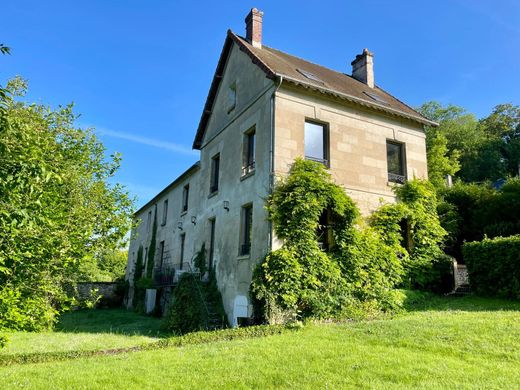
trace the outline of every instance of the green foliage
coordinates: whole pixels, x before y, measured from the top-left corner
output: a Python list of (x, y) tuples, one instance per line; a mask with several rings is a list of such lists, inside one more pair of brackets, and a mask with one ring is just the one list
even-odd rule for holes
[(206, 261), (206, 254), (205, 243), (202, 243), (201, 248), (196, 254), (193, 260), (194, 267), (197, 269), (201, 276), (202, 276), (208, 271)]
[[(520, 155), (520, 107), (510, 104), (497, 105), (489, 116), (478, 121), (473, 114), (468, 113), (462, 108), (451, 105), (444, 107), (436, 102), (428, 102), (420, 107), (419, 111), (431, 119), (440, 123), (438, 128), (426, 127), (429, 176), (438, 189), (444, 186), (441, 180), (444, 175), (453, 172), (465, 182), (479, 182), (487, 180), (493, 180), (517, 175), (519, 171)], [(458, 164), (460, 168), (457, 173)]]
[(107, 160), (102, 145), (90, 130), (78, 129), (73, 125), (76, 118), (71, 105), (53, 110), (41, 104), (28, 104), (15, 101), (11, 95), (25, 93), (25, 83), (19, 79), (8, 83), (8, 96), (4, 99), (5, 115), (0, 126), (0, 327), (11, 327), (36, 330), (52, 326), (56, 313), (67, 308), (70, 302), (64, 289), (77, 281), (81, 264), (98, 258), (99, 254), (118, 247), (129, 229), (132, 204), (122, 186), (109, 184), (109, 180), (119, 167), (119, 155)]
[(462, 258), (461, 248), (464, 242), (475, 241), (480, 241), (486, 236), (490, 237), (507, 236), (520, 234), (520, 179), (514, 178), (506, 181), (503, 187), (498, 191), (485, 184), (466, 184), (458, 182), (451, 188), (442, 191), (443, 201), (440, 206), (446, 211), (442, 216), (442, 223), (450, 233), (450, 239), (447, 249), (448, 253), (458, 258)]
[(153, 222), (151, 239), (148, 252), (148, 256), (146, 266), (146, 278), (153, 278), (153, 273), (155, 258), (156, 246), (157, 224), (157, 207), (155, 207), (154, 218)]
[(441, 249), (445, 237), (447, 233), (440, 223), (437, 212), (437, 203), (435, 187), (428, 181), (414, 179), (403, 185), (395, 188), (398, 203), (383, 206), (372, 214), (370, 222), (372, 227), (380, 233), (387, 245), (391, 246), (401, 259), (405, 272), (405, 287), (430, 288), (438, 283), (437, 278), (440, 272), (437, 267), (444, 268), (433, 264), (445, 264), (445, 258)]
[(0, 349), (1, 349), (7, 346), (8, 342), (9, 342), (9, 338), (5, 335), (0, 334)]
[(338, 251), (336, 257), (341, 267), (345, 279), (354, 297), (361, 302), (365, 301), (377, 303), (378, 309), (393, 309), (393, 289), (401, 282), (404, 271), (402, 263), (398, 255), (399, 248), (394, 245), (388, 245), (378, 231), (369, 227), (359, 231), (353, 231), (353, 239), (350, 245), (346, 245), (345, 251)]
[[(354, 203), (340, 186), (336, 185), (322, 164), (297, 158), (292, 167), (289, 176), (279, 182), (267, 203), (268, 211), (278, 237), (284, 240), (283, 247), (268, 254), (255, 271), (251, 291), (263, 310), (264, 317), (271, 323), (286, 322), (297, 317), (331, 318), (351, 315), (355, 308), (372, 306), (378, 310), (393, 307), (393, 295), (390, 289), (401, 280), (402, 267), (394, 251), (381, 240), (379, 234), (373, 230), (359, 231), (353, 226), (359, 213)], [(320, 247), (318, 232), (323, 228), (330, 230), (331, 242), (326, 251)], [(320, 217), (326, 212), (328, 216), (327, 226), (320, 226)]]
[(136, 309), (144, 304), (144, 290), (140, 289), (138, 285), (139, 285), (139, 281), (142, 277), (144, 268), (143, 257), (143, 248), (141, 244), (138, 249), (136, 261), (134, 270), (133, 275), (133, 291), (132, 306)]
[(183, 334), (208, 329), (210, 317), (209, 307), (216, 312), (214, 313), (226, 323), (225, 317), (225, 313), (222, 302), (222, 298), (217, 286), (216, 279), (214, 271), (210, 270), (209, 278), (208, 282), (204, 282), (198, 279), (191, 273), (186, 273), (181, 276), (179, 281), (172, 293), (170, 305), (166, 314), (163, 320), (162, 326), (164, 330), (179, 334)]
[(499, 237), (492, 239), (487, 239), (477, 242), (468, 242), (463, 245), (463, 255), (468, 271), (471, 286), (477, 294), (499, 297), (516, 299), (520, 299), (520, 235), (508, 237)]
[(108, 250), (105, 250), (95, 256), (97, 257), (91, 261), (85, 261), (79, 264), (79, 270), (78, 281), (90, 282), (112, 282), (123, 279), (125, 275), (127, 260), (127, 251), (119, 249), (112, 249)]

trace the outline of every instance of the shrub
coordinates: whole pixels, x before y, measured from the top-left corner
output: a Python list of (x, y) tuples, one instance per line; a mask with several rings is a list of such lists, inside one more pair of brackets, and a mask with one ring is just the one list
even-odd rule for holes
[[(346, 317), (353, 313), (357, 316), (359, 307), (371, 307), (377, 310), (395, 307), (395, 301), (391, 289), (400, 281), (402, 267), (393, 247), (389, 246), (375, 230), (359, 231), (353, 226), (360, 213), (353, 201), (346, 194), (343, 188), (335, 184), (323, 165), (312, 161), (296, 159), (287, 178), (280, 181), (267, 202), (268, 213), (278, 237), (284, 240), (282, 248), (268, 254), (255, 271), (252, 286), (252, 294), (260, 303), (265, 319), (271, 323), (285, 322), (296, 317), (317, 318)], [(320, 236), (326, 237), (327, 245), (322, 245)]]
[(181, 334), (200, 330), (204, 329), (208, 321), (208, 317), (202, 295), (200, 291), (200, 282), (194, 278), (192, 274), (184, 273), (180, 278), (172, 293), (171, 302), (170, 306), (163, 320), (162, 326), (165, 330)]
[(0, 349), (4, 348), (7, 345), (9, 341), (8, 337), (5, 335), (0, 334)]
[(223, 326), (227, 325), (224, 308), (223, 309), (222, 298), (217, 286), (216, 279), (214, 271), (210, 271), (208, 282), (203, 282), (190, 273), (186, 273), (181, 276), (179, 281), (172, 293), (171, 302), (167, 312), (163, 319), (162, 326), (164, 330), (180, 334), (208, 329), (209, 323), (209, 308), (215, 311), (215, 313), (223, 322)]
[(371, 226), (382, 235), (382, 239), (398, 254), (405, 270), (404, 287), (410, 288), (429, 289), (436, 288), (443, 283), (435, 278), (441, 277), (441, 263), (445, 263), (442, 246), (447, 233), (441, 225), (437, 212), (437, 201), (435, 189), (429, 181), (414, 179), (395, 189), (398, 203), (385, 205), (373, 213), (370, 219)]
[(485, 239), (479, 242), (470, 242), (463, 245), (463, 254), (468, 270), (469, 278), (471, 286), (477, 294), (507, 298), (520, 299), (520, 235), (503, 238)]

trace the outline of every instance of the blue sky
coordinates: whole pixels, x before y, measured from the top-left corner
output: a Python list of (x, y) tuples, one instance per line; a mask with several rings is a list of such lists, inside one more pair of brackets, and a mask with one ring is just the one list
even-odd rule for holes
[(389, 1), (220, 1), (153, 1), (121, 0), (45, 1), (3, 0), (2, 5), (2, 22), (0, 26), (0, 42), (12, 47), (12, 56), (0, 58), (0, 85), (16, 74), (28, 79), (30, 91), (26, 99), (56, 106), (74, 101), (81, 126), (93, 126), (110, 153), (117, 151), (123, 154), (122, 168), (115, 177), (138, 199), (137, 206), (143, 204), (197, 160), (197, 154), (190, 149), (227, 29), (244, 34), (244, 17), (253, 5), (264, 11), (264, 44), (349, 74), (351, 60), (366, 47), (375, 53), (375, 78), (377, 84), (413, 107), (431, 99), (463, 106), (480, 117), (487, 115), (496, 104), (508, 102), (520, 104), (520, 2), (515, 0)]

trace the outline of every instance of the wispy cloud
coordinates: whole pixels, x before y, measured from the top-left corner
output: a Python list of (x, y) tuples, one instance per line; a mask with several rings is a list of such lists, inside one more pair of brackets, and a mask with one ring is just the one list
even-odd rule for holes
[(122, 139), (137, 143), (171, 151), (187, 155), (196, 155), (197, 152), (188, 147), (184, 145), (174, 143), (167, 141), (146, 137), (136, 135), (124, 132), (112, 130), (104, 128), (97, 127), (95, 131), (97, 134), (107, 136), (109, 137)]

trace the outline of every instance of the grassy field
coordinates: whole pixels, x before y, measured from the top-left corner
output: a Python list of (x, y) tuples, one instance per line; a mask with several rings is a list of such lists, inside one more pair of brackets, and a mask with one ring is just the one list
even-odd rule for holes
[(0, 367), (3, 388), (27, 387), (36, 388), (230, 388), (397, 388), (477, 388), (516, 389), (520, 387), (520, 303), (467, 297), (463, 298), (438, 298), (413, 307), (413, 311), (390, 319), (342, 324), (322, 324), (308, 325), (301, 331), (263, 338), (230, 341), (108, 356), (79, 359), (53, 363), (29, 364)]
[(78, 311), (64, 314), (61, 318), (56, 331), (39, 333), (21, 332), (7, 333), (10, 341), (5, 349), (0, 350), (0, 354), (12, 354), (42, 352), (54, 352), (84, 350), (93, 350), (128, 347), (148, 342), (155, 341), (160, 334), (159, 329), (160, 320), (156, 318), (143, 316), (123, 309), (112, 310)]

